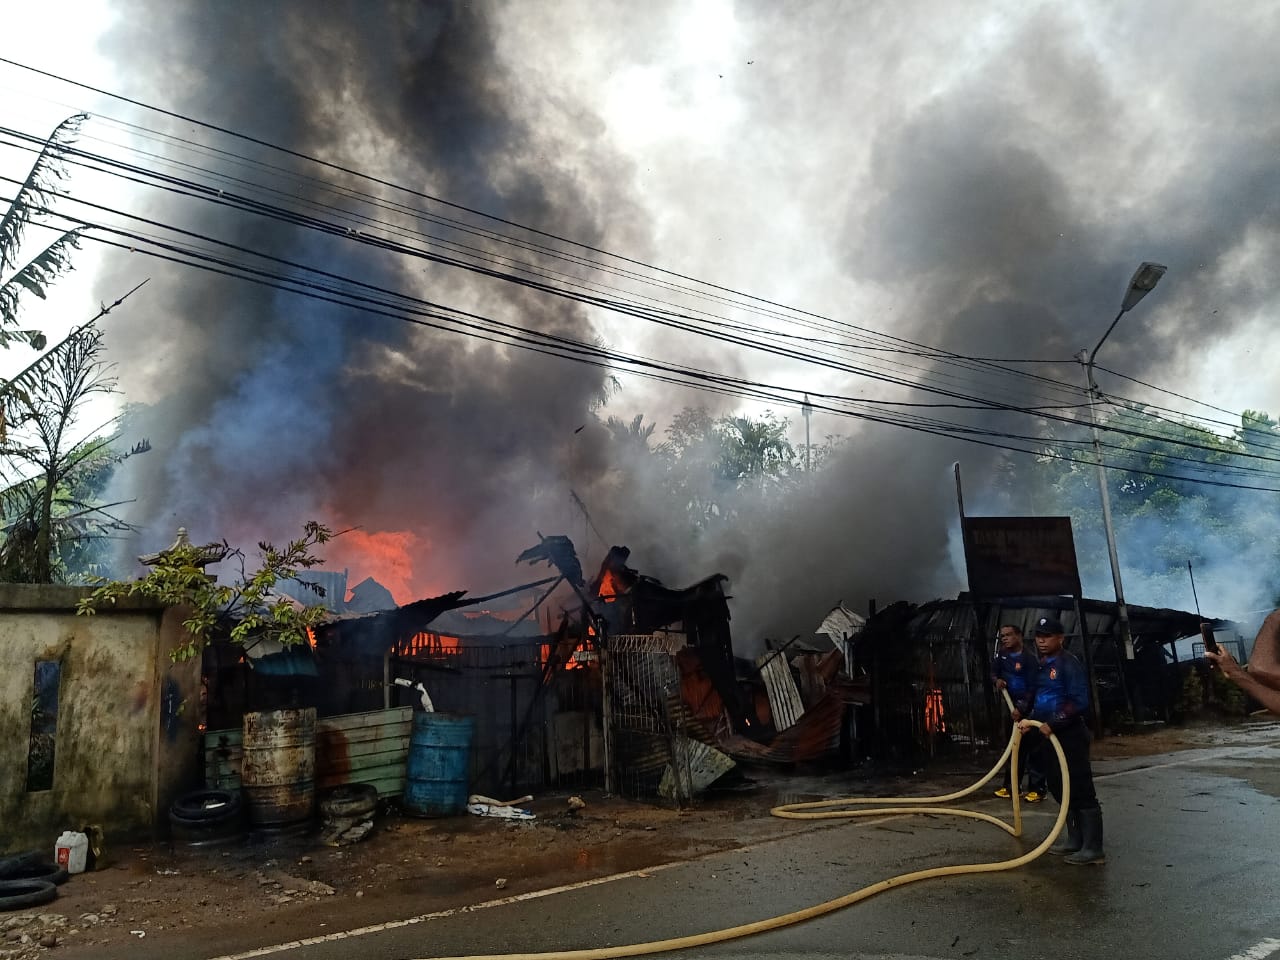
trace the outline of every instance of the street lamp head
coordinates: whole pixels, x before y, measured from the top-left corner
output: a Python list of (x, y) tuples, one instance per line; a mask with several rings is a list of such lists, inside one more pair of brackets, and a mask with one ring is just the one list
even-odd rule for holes
[(1130, 282), (1121, 307), (1121, 313), (1129, 311), (1149, 292), (1153, 289), (1167, 270), (1166, 266), (1150, 262), (1143, 262), (1136, 270)]

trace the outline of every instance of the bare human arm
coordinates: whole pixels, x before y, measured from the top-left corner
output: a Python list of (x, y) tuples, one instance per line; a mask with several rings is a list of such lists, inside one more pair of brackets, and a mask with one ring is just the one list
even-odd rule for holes
[(1275, 689), (1280, 689), (1280, 609), (1274, 611), (1265, 618), (1255, 639), (1248, 666), (1248, 675), (1262, 684)]
[(1245, 671), (1225, 648), (1220, 648), (1218, 653), (1205, 652), (1205, 658), (1221, 670), (1224, 676), (1239, 687), (1244, 692), (1258, 702), (1271, 713), (1280, 715), (1280, 690), (1262, 682), (1260, 678), (1254, 676), (1252, 659), (1249, 672)]

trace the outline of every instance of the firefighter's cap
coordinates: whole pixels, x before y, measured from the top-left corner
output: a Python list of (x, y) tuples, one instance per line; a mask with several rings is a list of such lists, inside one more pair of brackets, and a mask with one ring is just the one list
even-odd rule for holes
[(1043, 617), (1038, 620), (1034, 631), (1036, 635), (1042, 635), (1046, 636), (1055, 635), (1065, 635), (1065, 630), (1062, 623), (1058, 620), (1050, 617)]

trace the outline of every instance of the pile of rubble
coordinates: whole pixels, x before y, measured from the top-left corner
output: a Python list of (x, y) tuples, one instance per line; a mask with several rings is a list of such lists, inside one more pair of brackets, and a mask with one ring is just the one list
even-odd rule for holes
[(28, 913), (9, 915), (0, 920), (0, 960), (33, 960), (41, 955), (44, 949), (54, 948), (79, 935), (84, 930), (116, 921), (118, 912), (116, 905), (106, 904), (97, 913), (86, 913), (74, 918), (59, 913)]

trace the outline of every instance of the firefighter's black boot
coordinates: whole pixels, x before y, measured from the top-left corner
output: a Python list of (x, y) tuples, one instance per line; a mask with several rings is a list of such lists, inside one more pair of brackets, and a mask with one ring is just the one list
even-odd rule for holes
[(1059, 856), (1069, 854), (1073, 854), (1080, 850), (1083, 842), (1080, 828), (1078, 811), (1069, 809), (1064, 829), (1055, 842), (1047, 851), (1051, 855)]
[(1078, 811), (1082, 837), (1082, 847), (1075, 853), (1065, 856), (1065, 862), (1078, 865), (1101, 864), (1105, 863), (1105, 855), (1103, 849), (1103, 821), (1100, 806)]

